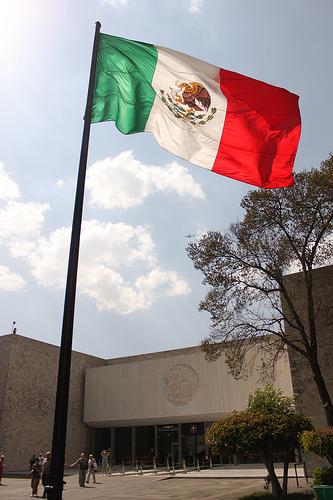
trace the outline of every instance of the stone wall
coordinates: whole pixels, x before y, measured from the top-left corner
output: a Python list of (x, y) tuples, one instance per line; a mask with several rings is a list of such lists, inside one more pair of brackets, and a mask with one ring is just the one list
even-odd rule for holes
[[(264, 359), (256, 359), (251, 378), (236, 380), (229, 374), (224, 354), (215, 361), (208, 363), (200, 346), (187, 348), (109, 360), (107, 366), (87, 370), (86, 380), (84, 421), (93, 427), (105, 427), (160, 424), (191, 422), (213, 421), (235, 410), (240, 410), (246, 407), (249, 394), (259, 387), (258, 376)], [(288, 359), (287, 355), (278, 360), (275, 384), (287, 395), (292, 395), (292, 387)]]
[[(318, 348), (318, 356), (323, 375), (326, 381), (330, 395), (333, 399), (333, 266), (328, 266), (314, 270), (314, 284), (315, 309), (318, 310), (317, 322)], [(289, 357), (291, 370), (293, 389), (297, 396), (297, 408), (313, 418), (316, 425), (321, 426), (326, 426), (325, 412), (322, 406), (309, 364), (305, 358), (292, 349), (289, 349)], [(305, 289), (301, 273), (289, 275), (285, 278), (285, 282), (296, 306), (296, 309), (306, 323), (306, 313), (307, 309)], [(286, 323), (285, 328), (287, 333), (292, 336), (292, 330)]]
[(2, 453), (1, 436), (1, 430), (3, 427), (3, 421), (4, 411), (6, 392), (8, 372), (9, 365), (10, 347), (9, 343), (5, 345), (2, 341), (0, 337), (0, 454)]
[[(333, 399), (333, 266), (328, 266), (314, 270), (313, 280), (315, 301), (315, 308), (318, 312), (316, 323), (317, 323), (318, 357), (320, 366), (330, 394)], [(306, 359), (299, 354), (294, 349), (289, 349), (289, 357), (293, 389), (294, 393), (297, 395), (296, 404), (297, 409), (302, 412), (311, 417), (316, 426), (327, 426), (324, 410), (318, 394), (318, 391), (314, 381), (311, 369)], [(297, 310), (303, 320), (307, 323), (306, 316), (307, 309), (305, 288), (301, 273), (289, 275), (284, 279)], [(312, 455), (306, 458), (310, 470), (321, 463), (319, 458)], [(286, 324), (286, 333), (292, 335), (292, 329)]]
[[(92, 426), (129, 425), (143, 425), (153, 421), (167, 422), (192, 420), (213, 419), (217, 416), (244, 407), (248, 394), (257, 386), (256, 380), (236, 381), (228, 375), (223, 358), (214, 363), (208, 363), (204, 360), (201, 349), (197, 347), (111, 360), (107, 361), (73, 351), (67, 434), (66, 463), (70, 463), (82, 452), (93, 448), (92, 431), (83, 420)], [(17, 335), (11, 334), (0, 336), (0, 452), (6, 455), (7, 470), (26, 471), (31, 453), (45, 452), (51, 448), (59, 351), (58, 347)], [(333, 265), (314, 271), (314, 291), (316, 299), (318, 335), (318, 351), (319, 361), (332, 398), (333, 396)], [(326, 425), (325, 416), (308, 362), (293, 350), (289, 350), (291, 379), (287, 360), (281, 361), (279, 386), (289, 395), (292, 391), (298, 395), (296, 403), (297, 409), (312, 417), (315, 425)], [(290, 291), (299, 314), (304, 318), (306, 314), (306, 297), (301, 273), (285, 276), (285, 283)], [(286, 324), (286, 332), (292, 336), (292, 331)], [(84, 419), (84, 397), (86, 383), (85, 415)]]
[[(7, 470), (23, 471), (27, 469), (29, 459), (32, 453), (44, 452), (50, 450), (52, 442), (53, 420), (58, 367), (59, 348), (55, 346), (13, 334), (0, 337), (0, 373), (7, 362), (7, 372), (6, 381), (2, 381), (5, 375), (1, 375), (0, 410), (2, 417), (0, 431), (0, 451), (6, 455)], [(91, 441), (92, 437), (91, 430), (83, 422), (84, 386), (86, 368), (97, 367), (105, 364), (104, 360), (84, 354), (72, 352), (72, 362), (67, 433), (66, 463), (70, 463), (83, 450), (88, 452), (92, 445)]]

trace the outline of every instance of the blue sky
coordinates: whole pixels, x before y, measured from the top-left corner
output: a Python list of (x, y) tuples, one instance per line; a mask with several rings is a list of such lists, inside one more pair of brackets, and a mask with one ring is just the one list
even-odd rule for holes
[[(102, 22), (102, 32), (144, 41), (176, 49), (220, 66), (284, 87), (300, 95), (303, 130), (295, 165), (296, 170), (317, 166), (332, 151), (332, 125), (333, 107), (331, 94), (333, 86), (332, 57), (333, 36), (331, 28), (333, 5), (330, 0), (309, 1), (305, 0), (177, 0), (8, 0), (0, 3), (1, 125), (0, 148), (0, 334), (9, 333), (14, 319), (20, 334), (56, 344), (60, 342), (69, 235), (71, 224), (91, 52), (95, 21)], [(150, 134), (121, 135), (112, 123), (94, 124), (91, 134), (74, 333), (74, 349), (100, 356), (111, 357), (196, 345), (209, 329), (209, 316), (196, 310), (206, 291), (185, 252), (188, 234), (197, 234), (210, 229), (224, 229), (241, 215), (239, 203), (250, 187), (191, 165), (161, 149)]]

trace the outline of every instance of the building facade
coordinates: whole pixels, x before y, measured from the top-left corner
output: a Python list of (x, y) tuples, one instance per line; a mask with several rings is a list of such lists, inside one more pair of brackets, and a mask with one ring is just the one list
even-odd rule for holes
[[(333, 266), (320, 267), (313, 272), (313, 286), (315, 301), (314, 308), (316, 315), (318, 355), (318, 361), (330, 395), (333, 399)], [(290, 367), (294, 393), (297, 395), (296, 402), (296, 408), (301, 411), (310, 416), (318, 426), (327, 426), (325, 414), (319, 397), (317, 388), (309, 364), (306, 359), (296, 352), (290, 350), (289, 355)], [(300, 273), (285, 276), (285, 282), (297, 311), (302, 320), (307, 324), (307, 298), (305, 286)], [(285, 327), (287, 335), (292, 335), (293, 331), (290, 325), (286, 324)]]
[[(7, 470), (18, 471), (26, 471), (30, 457), (34, 453), (44, 452), (51, 449), (58, 366), (59, 348), (49, 344), (17, 335), (12, 334), (0, 336), (0, 453), (5, 453)], [(83, 423), (84, 393), (85, 373), (88, 368), (105, 365), (105, 360), (84, 354), (73, 352), (72, 357), (71, 378), (67, 432), (66, 463), (78, 457), (82, 449), (90, 449), (93, 441), (93, 430)]]
[[(86, 370), (84, 421), (89, 427), (95, 428), (96, 449), (111, 448), (115, 463), (149, 460), (149, 457), (156, 457), (158, 462), (165, 463), (167, 457), (174, 462), (182, 463), (183, 458), (204, 459), (206, 452), (204, 442), (204, 434), (207, 426), (223, 416), (246, 407), (249, 394), (258, 387), (258, 374), (262, 361), (257, 359), (257, 365), (253, 367), (253, 376), (245, 380), (236, 380), (228, 373), (224, 355), (212, 363), (206, 360), (200, 347), (188, 348), (109, 360), (105, 366), (92, 368)], [(292, 385), (287, 353), (278, 363), (275, 385), (288, 395), (292, 395)]]
[[(259, 387), (258, 376), (263, 359), (258, 359), (251, 376), (244, 380), (236, 380), (229, 375), (223, 354), (217, 361), (207, 362), (199, 346), (107, 360), (73, 351), (72, 360), (66, 454), (66, 462), (71, 463), (81, 451), (99, 453), (104, 448), (112, 450), (112, 458), (115, 463), (133, 463), (137, 460), (148, 461), (155, 457), (157, 462), (191, 460), (204, 460), (207, 454), (204, 443), (204, 432), (211, 422), (246, 406), (249, 393)], [(59, 347), (13, 334), (0, 336), (0, 453), (5, 453), (8, 470), (17, 471), (27, 470), (29, 459), (32, 453), (44, 452), (51, 448)], [(325, 417), (308, 363), (293, 350), (278, 361), (275, 384), (287, 395), (297, 394), (296, 408), (313, 418), (316, 425), (325, 425)], [(318, 356), (330, 393), (333, 398), (333, 310), (331, 297), (333, 297), (333, 265), (314, 271), (314, 286), (318, 316)], [(286, 284), (293, 295), (299, 313), (303, 318), (306, 313), (306, 296), (299, 273), (286, 277)], [(233, 461), (256, 460), (256, 457), (232, 457)], [(231, 457), (218, 457), (227, 462)]]

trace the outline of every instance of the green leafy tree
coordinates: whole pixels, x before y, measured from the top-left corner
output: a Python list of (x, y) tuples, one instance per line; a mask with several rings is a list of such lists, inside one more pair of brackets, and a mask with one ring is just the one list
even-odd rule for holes
[[(263, 391), (259, 389), (250, 395), (247, 410), (235, 412), (231, 415), (216, 422), (206, 431), (206, 444), (211, 448), (212, 452), (218, 454), (224, 451), (232, 453), (259, 453), (267, 469), (272, 487), (272, 492), (275, 497), (280, 497), (287, 492), (287, 478), (288, 462), (299, 442), (299, 436), (303, 431), (312, 429), (311, 420), (303, 414), (295, 412), (293, 404), (293, 399), (283, 396), (280, 390), (276, 390), (271, 386), (267, 386)], [(278, 453), (283, 454), (285, 458), (285, 473), (282, 487), (276, 475), (274, 467), (274, 456)]]
[(333, 469), (333, 430), (330, 426), (329, 428), (317, 428), (311, 431), (306, 431), (302, 433), (301, 438), (301, 445), (305, 452), (311, 452), (316, 454), (321, 457), (325, 457), (329, 462)]
[(294, 404), (295, 398), (286, 396), (282, 393), (281, 389), (276, 389), (271, 384), (266, 385), (264, 390), (258, 388), (253, 392), (249, 395), (247, 408), (250, 412), (257, 413), (261, 413), (259, 412), (270, 414), (278, 413), (279, 414), (289, 414), (290, 412), (294, 412)]
[[(205, 299), (200, 304), (199, 309), (210, 313), (212, 323), (210, 335), (201, 343), (208, 359), (215, 359), (224, 352), (230, 371), (236, 378), (243, 376), (246, 370), (246, 361), (262, 349), (268, 358), (266, 368), (274, 367), (275, 362), (286, 348), (293, 349), (307, 360), (311, 369), (326, 416), (328, 425), (333, 426), (333, 404), (318, 359), (317, 332), (318, 326), (318, 312), (313, 291), (313, 271), (315, 267), (326, 264), (333, 252), (333, 156), (330, 156), (319, 168), (297, 173), (294, 187), (274, 190), (258, 190), (249, 192), (240, 203), (244, 213), (242, 220), (233, 224), (226, 232), (211, 231), (188, 245), (187, 251), (194, 264), (204, 275), (203, 283), (210, 287)], [(306, 299), (306, 314), (300, 314), (284, 278), (291, 268), (301, 270)]]

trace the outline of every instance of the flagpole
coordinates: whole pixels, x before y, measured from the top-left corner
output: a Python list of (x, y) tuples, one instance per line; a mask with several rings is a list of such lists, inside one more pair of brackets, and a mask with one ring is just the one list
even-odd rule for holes
[(71, 360), (74, 315), (80, 238), (87, 160), (94, 89), (100, 28), (100, 22), (96, 22), (91, 64), (87, 99), (85, 113), (77, 182), (72, 228), (64, 306), (61, 342), (59, 362), (57, 388), (52, 445), (49, 485), (47, 489), (47, 499), (52, 500), (62, 500), (63, 479), (65, 460), (66, 437)]

